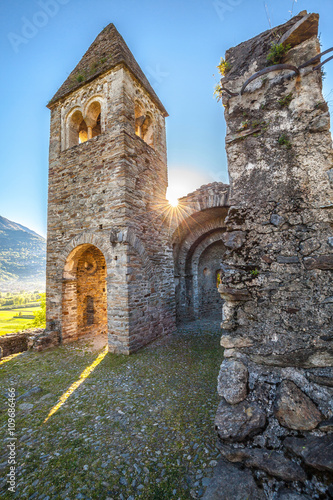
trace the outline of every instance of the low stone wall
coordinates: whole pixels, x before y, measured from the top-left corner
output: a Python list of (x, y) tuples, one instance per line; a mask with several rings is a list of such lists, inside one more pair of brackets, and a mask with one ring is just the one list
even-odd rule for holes
[(41, 351), (48, 348), (56, 346), (60, 344), (60, 336), (58, 332), (49, 332), (44, 329), (36, 328), (38, 329), (30, 329), (17, 333), (10, 333), (0, 337), (0, 357), (2, 358), (29, 350), (34, 350)]
[(6, 357), (10, 355), (22, 352), (28, 350), (27, 336), (25, 332), (18, 333), (11, 333), (0, 337), (0, 357)]

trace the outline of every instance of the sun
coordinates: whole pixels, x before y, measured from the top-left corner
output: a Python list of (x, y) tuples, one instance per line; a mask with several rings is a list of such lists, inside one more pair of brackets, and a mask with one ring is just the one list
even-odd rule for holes
[(170, 197), (170, 199), (168, 201), (171, 206), (171, 207), (176, 208), (178, 205), (178, 199), (176, 198)]

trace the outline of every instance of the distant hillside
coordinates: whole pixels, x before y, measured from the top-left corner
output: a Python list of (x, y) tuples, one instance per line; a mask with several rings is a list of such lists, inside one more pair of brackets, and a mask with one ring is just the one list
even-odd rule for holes
[(11, 283), (18, 282), (24, 287), (24, 283), (41, 283), (45, 282), (46, 251), (46, 241), (44, 238), (28, 228), (0, 216), (0, 286)]

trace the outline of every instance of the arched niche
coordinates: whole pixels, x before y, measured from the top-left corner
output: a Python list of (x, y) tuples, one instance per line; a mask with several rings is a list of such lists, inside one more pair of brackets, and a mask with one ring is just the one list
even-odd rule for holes
[(83, 244), (73, 249), (68, 256), (65, 263), (63, 274), (62, 317), (62, 337), (64, 342), (69, 341), (85, 334), (99, 334), (107, 331), (107, 298), (106, 277), (107, 273), (105, 257), (101, 251), (93, 245)]

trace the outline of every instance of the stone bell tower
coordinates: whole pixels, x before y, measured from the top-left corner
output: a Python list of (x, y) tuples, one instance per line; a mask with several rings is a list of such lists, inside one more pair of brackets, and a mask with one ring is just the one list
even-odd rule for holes
[(110, 23), (98, 36), (79, 63), (48, 104), (51, 113), (48, 212), (47, 277), (47, 329), (59, 331), (63, 342), (68, 342), (88, 333), (94, 334), (108, 330), (109, 351), (129, 354), (158, 337), (172, 331), (174, 327), (174, 294), (172, 254), (163, 225), (163, 216), (167, 206), (166, 198), (167, 178), (165, 124), (166, 111), (114, 25)]

